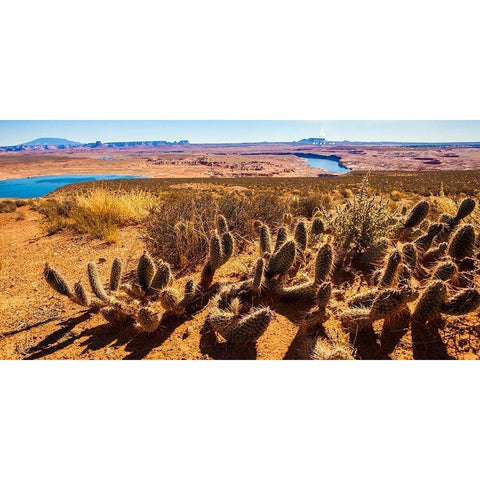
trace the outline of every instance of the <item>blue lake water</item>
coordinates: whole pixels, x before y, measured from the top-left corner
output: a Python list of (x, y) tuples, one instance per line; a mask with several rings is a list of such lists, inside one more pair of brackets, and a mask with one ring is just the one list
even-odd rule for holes
[(30, 198), (39, 197), (47, 194), (56, 189), (68, 184), (89, 181), (134, 178), (145, 178), (143, 177), (124, 175), (102, 175), (90, 174), (82, 175), (78, 175), (65, 175), (43, 176), (15, 179), (9, 179), (0, 181), (0, 198)]
[(302, 158), (305, 158), (311, 167), (319, 168), (326, 171), (334, 173), (338, 173), (342, 174), (347, 173), (351, 171), (351, 169), (345, 167), (339, 163), (339, 158), (338, 160), (330, 157), (321, 158), (304, 156), (302, 154)]

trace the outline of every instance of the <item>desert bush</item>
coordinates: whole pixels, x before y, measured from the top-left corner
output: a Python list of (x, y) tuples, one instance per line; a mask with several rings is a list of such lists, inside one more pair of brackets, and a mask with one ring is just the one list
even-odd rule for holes
[(26, 212), (24, 211), (20, 211), (22, 212), (18, 212), (15, 218), (16, 221), (22, 221), (26, 219)]
[(31, 208), (37, 211), (42, 215), (42, 219), (40, 222), (42, 229), (46, 235), (52, 235), (68, 227), (69, 223), (69, 217), (72, 206), (72, 201), (60, 201), (53, 199), (45, 199), (47, 200), (42, 200), (33, 204)]
[(17, 207), (16, 203), (14, 201), (10, 200), (6, 200), (1, 202), (0, 203), (0, 213), (11, 213), (15, 211)]
[(208, 239), (211, 231), (214, 227), (215, 219), (219, 213), (225, 216), (240, 248), (251, 241), (252, 230), (252, 219), (258, 219), (265, 223), (273, 225), (280, 224), (289, 204), (288, 200), (271, 193), (260, 193), (256, 195), (251, 195), (244, 192), (236, 192), (219, 195), (212, 192), (203, 192), (193, 195), (188, 191), (179, 190), (171, 193), (161, 201), (149, 217), (145, 227), (144, 239), (152, 254), (167, 261), (177, 268), (187, 268), (199, 262), (207, 253), (209, 246)]
[(351, 243), (355, 244), (355, 249), (359, 251), (367, 248), (383, 237), (388, 237), (394, 229), (395, 221), (394, 217), (396, 212), (390, 211), (388, 207), (389, 201), (384, 201), (381, 196), (376, 196), (375, 193), (368, 194), (368, 185), (369, 175), (366, 175), (363, 183), (357, 193), (342, 206), (336, 206), (336, 211), (334, 217), (330, 216), (325, 212), (329, 220), (329, 224), (334, 231), (337, 242), (344, 242), (346, 247)]
[(293, 215), (301, 217), (312, 218), (316, 212), (323, 209), (330, 210), (333, 206), (332, 197), (327, 194), (309, 194), (305, 196), (298, 196), (292, 199), (290, 203), (290, 210)]

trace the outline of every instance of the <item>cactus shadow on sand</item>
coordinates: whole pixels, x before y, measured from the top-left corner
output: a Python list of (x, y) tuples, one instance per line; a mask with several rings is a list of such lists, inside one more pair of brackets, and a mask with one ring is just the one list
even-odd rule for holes
[(424, 325), (420, 322), (414, 320), (412, 323), (412, 335), (413, 357), (416, 360), (442, 360), (454, 359), (449, 354), (440, 334), (441, 325), (439, 321), (429, 323), (428, 325)]
[(202, 354), (217, 360), (255, 360), (257, 357), (257, 349), (255, 343), (243, 344), (235, 344), (223, 341), (223, 342), (218, 341), (217, 336), (213, 330), (208, 324), (204, 324), (201, 330), (200, 349)]
[(125, 350), (130, 353), (123, 359), (128, 360), (137, 360), (145, 358), (152, 350), (162, 345), (175, 331), (179, 327), (192, 317), (183, 316), (170, 316), (162, 318), (160, 325), (156, 331), (151, 333), (141, 332), (137, 333), (134, 337), (130, 339), (126, 345)]
[(60, 323), (60, 328), (52, 333), (42, 340), (35, 346), (30, 349), (28, 354), (24, 359), (28, 360), (41, 358), (54, 353), (67, 347), (76, 341), (80, 336), (71, 333), (72, 329), (91, 318), (91, 312), (84, 312), (77, 316), (72, 317), (65, 321)]

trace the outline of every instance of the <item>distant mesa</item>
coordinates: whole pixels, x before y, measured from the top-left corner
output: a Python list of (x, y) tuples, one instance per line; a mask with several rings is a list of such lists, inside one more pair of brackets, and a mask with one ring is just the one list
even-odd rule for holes
[(104, 148), (127, 148), (143, 146), (146, 147), (152, 147), (174, 145), (189, 145), (189, 140), (183, 140), (170, 142), (161, 140), (155, 141), (135, 141), (113, 142), (104, 142), (98, 141), (90, 143), (83, 143), (62, 138), (50, 137), (42, 137), (31, 141), (12, 146), (6, 146), (0, 147), (0, 151), (13, 152), (37, 150), (57, 150), (72, 149), (81, 147), (86, 149), (103, 147)]
[(39, 147), (48, 146), (53, 146), (58, 147), (59, 145), (68, 146), (78, 146), (82, 144), (79, 142), (70, 140), (62, 138), (46, 137), (42, 137), (22, 144), (20, 145), (29, 146), (41, 146)]
[(326, 139), (320, 137), (316, 138), (310, 137), (312, 138), (307, 138), (299, 140), (297, 143), (303, 144), (318, 145), (323, 145), (326, 143)]

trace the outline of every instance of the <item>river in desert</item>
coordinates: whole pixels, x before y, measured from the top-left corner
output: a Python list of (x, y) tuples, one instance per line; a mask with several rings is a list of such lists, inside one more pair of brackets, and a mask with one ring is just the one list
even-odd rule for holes
[(327, 156), (323, 157), (319, 156), (312, 157), (314, 156), (301, 156), (308, 162), (309, 166), (321, 169), (331, 173), (342, 174), (347, 173), (351, 171), (350, 169), (343, 166), (340, 162), (340, 158), (331, 158), (334, 156)]
[(40, 197), (47, 194), (56, 189), (68, 184), (82, 182), (102, 180), (109, 180), (135, 178), (143, 178), (141, 177), (128, 175), (98, 174), (79, 174), (77, 175), (62, 175), (40, 176), (30, 177), (26, 178), (10, 179), (0, 181), (0, 198), (31, 198)]

